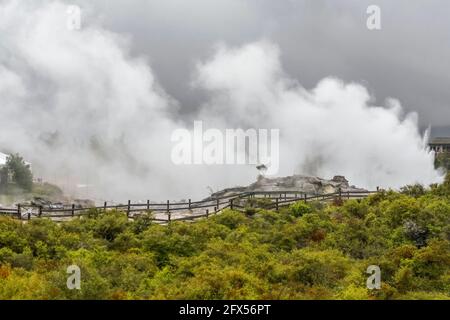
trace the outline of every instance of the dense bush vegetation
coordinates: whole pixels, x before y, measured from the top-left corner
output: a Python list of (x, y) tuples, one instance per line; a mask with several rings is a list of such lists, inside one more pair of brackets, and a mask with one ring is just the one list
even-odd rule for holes
[[(450, 299), (450, 178), (444, 184), (427, 189), (414, 186), (403, 189), (401, 193), (389, 191), (380, 193), (363, 200), (348, 200), (342, 204), (298, 203), (277, 212), (259, 209), (250, 215), (229, 210), (219, 215), (193, 223), (174, 222), (167, 227), (151, 223), (151, 215), (145, 215), (135, 221), (129, 221), (123, 213), (113, 211), (103, 215), (93, 211), (89, 217), (58, 224), (43, 218), (24, 223), (4, 217), (0, 219), (0, 299), (271, 299)], [(381, 267), (382, 286), (379, 291), (366, 289), (366, 270), (369, 265), (377, 265)], [(66, 286), (67, 277), (66, 268), (73, 263), (81, 268), (81, 290), (69, 290)]]

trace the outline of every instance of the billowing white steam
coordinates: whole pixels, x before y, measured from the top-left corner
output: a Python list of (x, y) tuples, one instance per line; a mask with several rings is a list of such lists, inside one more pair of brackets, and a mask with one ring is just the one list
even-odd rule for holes
[[(175, 166), (170, 157), (173, 145), (170, 140), (173, 130), (185, 126), (190, 130), (193, 125), (171, 117), (168, 112), (180, 106), (158, 86), (149, 65), (143, 58), (130, 57), (125, 39), (94, 25), (84, 25), (78, 32), (66, 29), (66, 5), (58, 2), (7, 1), (0, 3), (0, 151), (20, 152), (32, 163), (36, 175), (61, 184), (69, 191), (101, 199), (155, 199), (205, 196), (209, 185), (215, 189), (253, 182), (256, 172), (253, 166), (209, 166), (205, 165)], [(337, 79), (324, 79), (311, 91), (305, 90), (299, 83), (285, 75), (280, 64), (277, 46), (262, 40), (233, 50), (221, 44), (211, 59), (199, 65), (193, 81), (196, 86), (211, 92), (211, 98), (195, 117), (209, 126), (220, 128), (280, 128), (280, 175), (299, 173), (330, 177), (338, 173), (347, 176), (352, 183), (365, 187), (395, 187), (412, 182), (431, 183), (441, 179), (433, 167), (432, 155), (426, 151), (424, 140), (418, 132), (416, 114), (403, 115), (399, 103), (393, 100), (385, 107), (371, 106), (368, 91), (358, 84), (345, 84)]]
[(304, 173), (327, 177), (337, 174), (345, 175), (352, 183), (370, 188), (377, 186), (396, 187), (413, 182), (430, 183), (439, 180), (439, 176), (433, 167), (433, 155), (426, 150), (426, 137), (422, 137), (418, 130), (417, 113), (403, 114), (399, 101), (392, 99), (387, 102), (387, 107), (370, 105), (371, 98), (365, 87), (355, 83), (346, 84), (335, 78), (324, 79), (311, 91), (306, 90), (296, 81), (287, 76), (280, 65), (278, 48), (269, 42), (262, 41), (234, 49), (222, 45), (218, 46), (216, 54), (210, 61), (198, 65), (198, 74), (195, 83), (214, 92), (213, 100), (204, 106), (201, 118), (213, 118), (216, 113), (223, 117), (216, 120), (225, 125), (242, 125), (246, 127), (279, 128), (281, 137), (280, 174)]

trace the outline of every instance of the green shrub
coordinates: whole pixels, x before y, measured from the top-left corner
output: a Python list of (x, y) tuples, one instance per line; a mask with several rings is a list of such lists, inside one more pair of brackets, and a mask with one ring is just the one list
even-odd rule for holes
[(303, 202), (299, 201), (289, 206), (289, 208), (292, 214), (296, 217), (300, 217), (306, 214), (313, 212), (311, 206)]
[[(276, 211), (258, 208), (251, 216), (231, 210), (193, 222), (175, 222), (163, 226), (152, 221), (152, 213), (147, 213), (130, 220), (124, 212), (95, 210), (66, 222), (54, 222), (48, 219), (33, 219), (29, 221), (19, 221), (4, 217), (0, 217), (0, 299), (450, 299), (450, 199), (447, 192), (449, 177), (445, 183), (419, 192), (405, 192), (385, 191), (360, 200), (345, 201), (341, 206), (324, 203), (296, 203)], [(382, 272), (382, 290), (367, 290), (366, 285), (368, 265), (379, 265)], [(69, 290), (66, 285), (68, 265), (80, 266), (82, 274), (82, 290)]]

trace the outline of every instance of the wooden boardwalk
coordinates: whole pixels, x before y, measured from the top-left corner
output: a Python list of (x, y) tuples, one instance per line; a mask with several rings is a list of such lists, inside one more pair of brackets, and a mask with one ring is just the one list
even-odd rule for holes
[(309, 202), (314, 201), (328, 201), (364, 198), (379, 191), (360, 191), (338, 192), (326, 194), (314, 195), (310, 195), (296, 191), (256, 191), (254, 192), (246, 192), (215, 198), (210, 198), (200, 201), (176, 202), (171, 202), (168, 200), (164, 203), (151, 203), (148, 199), (146, 203), (133, 203), (129, 200), (127, 204), (113, 205), (109, 205), (106, 201), (103, 206), (91, 207), (77, 207), (74, 205), (62, 208), (50, 208), (42, 206), (24, 205), (17, 205), (17, 208), (0, 208), (0, 215), (8, 215), (21, 220), (29, 220), (39, 218), (49, 218), (56, 221), (64, 221), (76, 217), (88, 215), (90, 211), (95, 210), (102, 212), (113, 210), (123, 211), (131, 219), (135, 218), (142, 214), (149, 212), (153, 213), (153, 221), (160, 223), (168, 223), (172, 221), (191, 221), (202, 218), (207, 218), (211, 215), (218, 214), (223, 210), (229, 208), (235, 210), (244, 211), (250, 208), (261, 208), (275, 210), (299, 201)]

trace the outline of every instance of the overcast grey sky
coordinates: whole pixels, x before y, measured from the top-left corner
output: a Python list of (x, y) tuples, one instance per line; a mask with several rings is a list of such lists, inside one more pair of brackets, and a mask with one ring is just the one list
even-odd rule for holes
[[(335, 76), (347, 81), (357, 81), (367, 86), (379, 104), (383, 104), (386, 97), (398, 98), (406, 110), (419, 112), (420, 126), (432, 125), (432, 135), (450, 133), (450, 73), (450, 18), (450, 2), (443, 0), (399, 0), (395, 1), (303, 0), (275, 1), (265, 0), (167, 0), (163, 1), (147, 0), (83, 0), (67, 2), (80, 4), (84, 11), (84, 18), (101, 15), (101, 24), (114, 31), (128, 36), (134, 53), (147, 57), (160, 82), (168, 93), (180, 101), (181, 113), (185, 115), (198, 106), (204, 98), (202, 92), (191, 88), (190, 79), (195, 62), (210, 54), (213, 45), (218, 42), (225, 42), (231, 46), (266, 38), (280, 45), (283, 66), (287, 73), (296, 79), (307, 88), (311, 88), (321, 79), (327, 76)], [(367, 8), (371, 3), (381, 7), (382, 30), (370, 31), (366, 28)]]
[[(18, 152), (31, 162), (36, 173), (50, 181), (67, 184), (66, 190), (77, 192), (76, 185), (95, 185), (98, 199), (119, 199), (165, 197), (169, 192), (178, 197), (203, 196), (207, 185), (215, 189), (252, 183), (256, 175), (254, 165), (178, 165), (173, 159), (173, 134), (180, 128), (191, 134), (193, 120), (202, 120), (207, 128), (274, 128), (280, 130), (280, 146), (273, 161), (262, 158), (260, 162), (271, 163), (280, 168), (278, 175), (304, 174), (330, 177), (342, 174), (356, 185), (369, 188), (377, 186), (394, 187), (416, 182), (426, 184), (439, 182), (442, 177), (433, 167), (433, 155), (426, 149), (426, 137), (418, 131), (417, 117), (422, 129), (430, 125), (435, 129), (431, 134), (450, 135), (450, 94), (447, 89), (450, 51), (448, 12), (450, 5), (443, 1), (368, 1), (182, 0), (151, 1), (147, 0), (0, 0), (0, 119), (20, 119), (20, 121), (3, 121), (0, 130), (0, 147), (7, 152)], [(369, 31), (366, 25), (368, 4), (381, 7), (381, 30)], [(83, 24), (75, 32), (69, 25), (68, 4), (81, 6)], [(191, 152), (192, 144), (186, 139), (186, 155)]]

